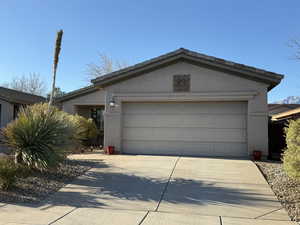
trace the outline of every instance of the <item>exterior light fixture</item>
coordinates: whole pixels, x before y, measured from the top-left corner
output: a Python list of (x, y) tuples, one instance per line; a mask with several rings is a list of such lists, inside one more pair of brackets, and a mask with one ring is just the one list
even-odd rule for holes
[(116, 106), (116, 104), (114, 100), (113, 99), (109, 102), (109, 106), (112, 107), (112, 108)]
[(109, 102), (109, 106), (110, 108), (114, 108), (118, 106), (116, 102), (115, 101), (114, 96), (112, 96), (111, 100)]

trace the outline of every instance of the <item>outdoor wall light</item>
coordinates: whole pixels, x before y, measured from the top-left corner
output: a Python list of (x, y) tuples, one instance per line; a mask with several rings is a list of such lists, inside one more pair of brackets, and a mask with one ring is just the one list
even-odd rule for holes
[(116, 104), (114, 100), (112, 100), (109, 102), (109, 106), (113, 108), (114, 106), (115, 108)]
[(115, 101), (113, 96), (112, 98), (109, 102), (109, 106), (110, 108), (114, 108), (118, 106)]

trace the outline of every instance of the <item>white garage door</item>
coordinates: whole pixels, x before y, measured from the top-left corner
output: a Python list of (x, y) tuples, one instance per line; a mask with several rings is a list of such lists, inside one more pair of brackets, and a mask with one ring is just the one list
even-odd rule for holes
[(221, 156), (240, 157), (247, 156), (247, 137), (246, 130), (247, 106), (246, 102), (178, 102), (174, 103), (123, 103), (123, 131), (122, 148), (123, 152), (133, 154), (151, 154), (174, 155), (207, 156)]

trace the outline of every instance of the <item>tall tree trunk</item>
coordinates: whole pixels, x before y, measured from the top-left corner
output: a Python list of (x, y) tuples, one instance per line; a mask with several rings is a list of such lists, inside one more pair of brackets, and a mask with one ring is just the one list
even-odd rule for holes
[(59, 58), (59, 56), (61, 48), (61, 44), (63, 32), (63, 30), (61, 30), (57, 32), (57, 35), (55, 49), (54, 56), (53, 69), (52, 86), (52, 90), (50, 95), (49, 106), (53, 104), (54, 95), (55, 91), (56, 74)]

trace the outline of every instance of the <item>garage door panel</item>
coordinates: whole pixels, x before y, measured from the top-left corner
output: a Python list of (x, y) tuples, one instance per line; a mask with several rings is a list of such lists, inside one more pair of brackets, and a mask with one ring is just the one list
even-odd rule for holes
[(238, 157), (247, 156), (247, 123), (247, 102), (174, 102), (170, 103), (122, 103), (123, 136), (122, 143), (123, 152), (127, 153), (142, 154), (153, 154), (202, 156), (227, 156)]
[(168, 114), (170, 115), (158, 114), (155, 115), (151, 114), (141, 114), (143, 115), (135, 114), (125, 114), (123, 118), (124, 122), (124, 128), (133, 127), (182, 127), (217, 128), (246, 128), (246, 119), (245, 115), (222, 115), (214, 114), (216, 115), (208, 114), (190, 114), (186, 115)]
[(233, 146), (227, 143), (212, 143), (190, 142), (189, 143), (178, 141), (171, 142), (161, 141), (152, 142), (138, 141), (124, 141), (123, 146), (126, 149), (131, 149), (128, 153), (135, 154), (145, 154), (168, 155), (175, 155), (198, 156), (219, 156), (221, 157), (226, 156), (230, 157), (233, 153), (237, 157), (242, 157), (246, 155), (240, 150), (247, 147), (246, 143), (238, 143)]
[(178, 114), (208, 114), (212, 113), (219, 114), (247, 114), (247, 108), (245, 103), (237, 102), (203, 102), (199, 103), (191, 102), (182, 102), (174, 103), (170, 102), (168, 103), (163, 103), (123, 103), (123, 111), (127, 114), (171, 114), (175, 112)]
[(151, 141), (163, 141), (161, 140), (170, 141), (178, 141), (178, 140), (182, 141), (215, 142), (246, 142), (246, 134), (244, 129), (218, 129), (196, 128), (182, 128), (178, 129), (170, 128), (164, 128), (159, 127), (155, 128), (124, 128), (123, 133), (123, 140), (137, 140), (142, 141), (140, 140)]

